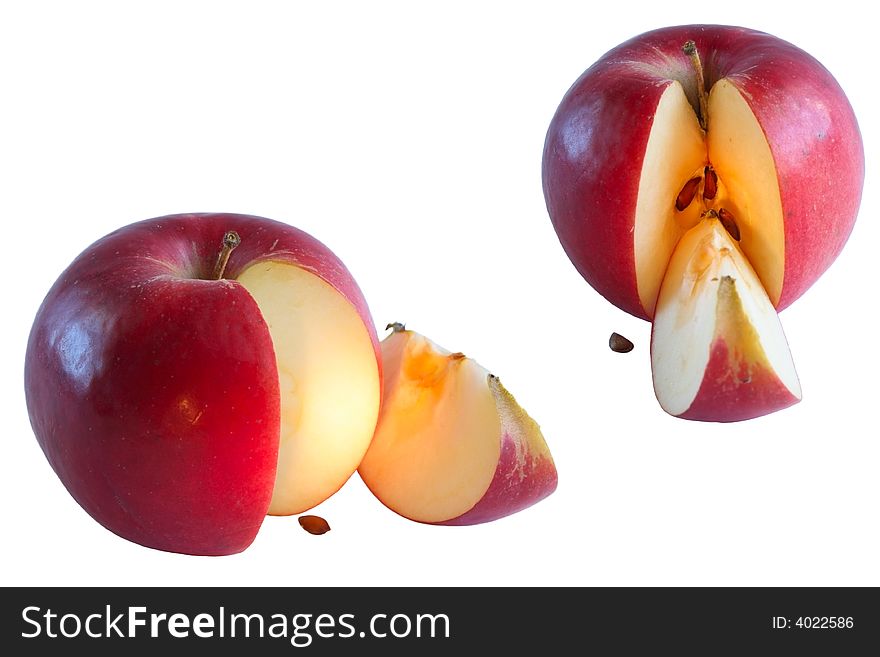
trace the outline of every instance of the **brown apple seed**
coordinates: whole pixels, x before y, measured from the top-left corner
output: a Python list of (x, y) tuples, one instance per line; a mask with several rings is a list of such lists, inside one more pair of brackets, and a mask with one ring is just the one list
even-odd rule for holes
[(717, 175), (712, 167), (707, 166), (704, 171), (704, 183), (703, 198), (706, 200), (714, 199), (717, 193)]
[(721, 223), (735, 241), (740, 241), (741, 237), (739, 229), (731, 212), (723, 208), (720, 208), (717, 214)]
[(613, 331), (609, 339), (609, 346), (612, 351), (619, 353), (626, 353), (632, 351), (635, 345), (629, 340), (623, 336)]
[(298, 518), (298, 522), (303, 529), (309, 533), (315, 535), (323, 535), (331, 529), (328, 523), (324, 518), (314, 515), (303, 515)]
[(688, 180), (679, 193), (676, 199), (675, 206), (678, 211), (682, 211), (689, 206), (696, 194), (699, 183), (701, 179), (699, 176)]

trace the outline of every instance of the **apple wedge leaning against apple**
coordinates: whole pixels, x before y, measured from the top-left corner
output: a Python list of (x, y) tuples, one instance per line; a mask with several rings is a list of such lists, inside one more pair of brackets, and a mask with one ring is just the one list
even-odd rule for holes
[(77, 257), (50, 290), (35, 319), (26, 354), (25, 387), (31, 423), (45, 455), (67, 489), (89, 514), (114, 533), (151, 548), (200, 555), (222, 555), (242, 551), (252, 542), (266, 514), (300, 514), (331, 496), (356, 470), (372, 438), (380, 407), (381, 379), (379, 344), (366, 303), (350, 273), (328, 248), (299, 229), (268, 219), (236, 214), (187, 214), (163, 217), (132, 224), (101, 239)]
[(374, 438), (359, 469), (360, 477), (381, 502), (404, 517), (426, 523), (450, 525), (470, 525), (491, 521), (529, 507), (554, 492), (558, 481), (554, 463), (537, 423), (529, 417), (495, 376), (462, 353), (452, 353), (396, 323), (388, 326), (394, 331), (381, 343), (385, 397)]
[(608, 52), (578, 79), (564, 97), (549, 127), (543, 157), (543, 187), (549, 215), (565, 251), (584, 278), (609, 301), (635, 316), (654, 321), (651, 349), (655, 391), (663, 409), (675, 416), (712, 421), (744, 420), (778, 410), (801, 399), (800, 387), (776, 313), (800, 297), (836, 258), (851, 232), (858, 210), (864, 175), (863, 149), (855, 116), (840, 86), (817, 60), (791, 44), (767, 34), (737, 27), (696, 25), (666, 28), (642, 34)]

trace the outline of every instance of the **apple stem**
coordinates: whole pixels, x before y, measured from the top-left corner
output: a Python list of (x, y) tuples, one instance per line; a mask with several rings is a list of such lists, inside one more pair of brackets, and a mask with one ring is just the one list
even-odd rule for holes
[(701, 60), (694, 41), (689, 39), (682, 48), (683, 52), (690, 58), (691, 64), (695, 74), (699, 104), (698, 119), (703, 130), (708, 130), (708, 99), (706, 91), (704, 72)]
[(386, 325), (386, 330), (391, 329), (394, 333), (401, 332), (405, 331), (405, 324), (398, 322), (393, 322)]
[(227, 231), (224, 235), (222, 245), (222, 249), (218, 256), (213, 275), (214, 280), (219, 280), (223, 277), (231, 252), (241, 243), (241, 239), (237, 232), (233, 231)]

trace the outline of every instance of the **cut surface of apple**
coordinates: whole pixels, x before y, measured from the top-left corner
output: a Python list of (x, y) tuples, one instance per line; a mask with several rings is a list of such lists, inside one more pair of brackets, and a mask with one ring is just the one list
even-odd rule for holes
[(280, 437), (277, 472), (269, 512), (273, 516), (298, 514), (322, 502), (339, 489), (357, 468), (371, 440), (379, 411), (379, 373), (373, 344), (356, 309), (328, 283), (313, 273), (290, 263), (266, 260), (248, 267), (235, 278), (254, 298), (265, 320), (274, 346), (278, 369), (280, 400)]
[(782, 292), (786, 260), (782, 204), (773, 155), (759, 122), (736, 86), (728, 79), (711, 80), (707, 94), (699, 52), (692, 51), (693, 82), (673, 80), (659, 99), (642, 167), (634, 221), (634, 249), (637, 284), (641, 305), (654, 322), (652, 334), (652, 367), (655, 392), (662, 408), (674, 416), (704, 421), (732, 421), (748, 419), (779, 410), (799, 401), (802, 394), (775, 309)]
[(637, 288), (641, 304), (648, 316), (652, 316), (663, 275), (667, 268), (672, 251), (685, 230), (697, 222), (700, 214), (699, 203), (690, 203), (679, 212), (675, 205), (676, 197), (688, 181), (700, 175), (708, 162), (704, 133), (680, 83), (674, 80), (660, 97), (648, 142), (642, 167), (635, 213), (633, 240)]
[[(683, 234), (697, 223), (707, 208), (723, 208), (734, 217), (740, 234), (739, 244), (757, 274), (774, 306), (779, 302), (785, 268), (785, 244), (781, 201), (774, 162), (769, 146), (757, 120), (737, 88), (727, 80), (720, 80), (712, 86), (708, 96), (707, 131), (702, 129), (696, 112), (679, 81), (671, 82), (659, 101), (643, 163), (634, 223), (634, 249), (639, 297), (647, 315), (653, 316), (659, 288), (674, 248)], [(689, 182), (694, 180), (693, 195), (677, 203)], [(708, 199), (705, 177), (712, 175), (714, 188)]]
[(393, 333), (382, 342), (385, 399), (374, 438), (358, 470), (364, 482), (385, 506), (408, 518), (425, 523), (463, 525), (484, 522), (503, 517), (534, 504), (556, 490), (557, 476), (552, 457), (536, 422), (529, 417), (495, 376), (462, 353), (451, 353), (422, 336), (395, 324)]
[(723, 224), (713, 213), (709, 214), (681, 238), (673, 254), (659, 294), (652, 330), (651, 356), (655, 391), (662, 408), (673, 415), (696, 420), (735, 421), (753, 418), (787, 407), (800, 399), (801, 391), (794, 365), (776, 312), (756, 274)]

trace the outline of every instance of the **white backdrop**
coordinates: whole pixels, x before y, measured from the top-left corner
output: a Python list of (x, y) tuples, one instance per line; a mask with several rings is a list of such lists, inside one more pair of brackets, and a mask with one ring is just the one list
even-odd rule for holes
[[(835, 1), (833, 13), (801, 2), (642, 2), (440, 3), (149, 2), (3, 2), (0, 18), (0, 210), (5, 267), (3, 392), (1, 584), (400, 585), (880, 585), (880, 491), (876, 380), (876, 281), (878, 104), (874, 31), (857, 2)], [(412, 524), (384, 508), (356, 477), (317, 511), (334, 529), (322, 538), (303, 533), (294, 518), (268, 518), (253, 547), (236, 557), (200, 558), (161, 553), (123, 541), (91, 520), (65, 491), (36, 444), (26, 414), (22, 378), (26, 338), (40, 301), (63, 268), (92, 241), (130, 221), (181, 211), (242, 211), (287, 221), (315, 235), (341, 256), (365, 292), (377, 325), (400, 320), (452, 350), (462, 350), (495, 372), (542, 427), (557, 463), (561, 483), (555, 495), (523, 513), (481, 527), (447, 528)], [(855, 107), (865, 139), (868, 181), (856, 230), (838, 261), (782, 318), (804, 389), (803, 403), (763, 419), (730, 425), (692, 423), (665, 416), (653, 397), (648, 354), (649, 325), (610, 306), (581, 279), (563, 253), (546, 215), (539, 176), (545, 128), (565, 90), (588, 65), (617, 43), (654, 27), (695, 22), (738, 24), (774, 33), (812, 53), (834, 73)], [(613, 330), (637, 343), (631, 354), (613, 354), (606, 345)]]

